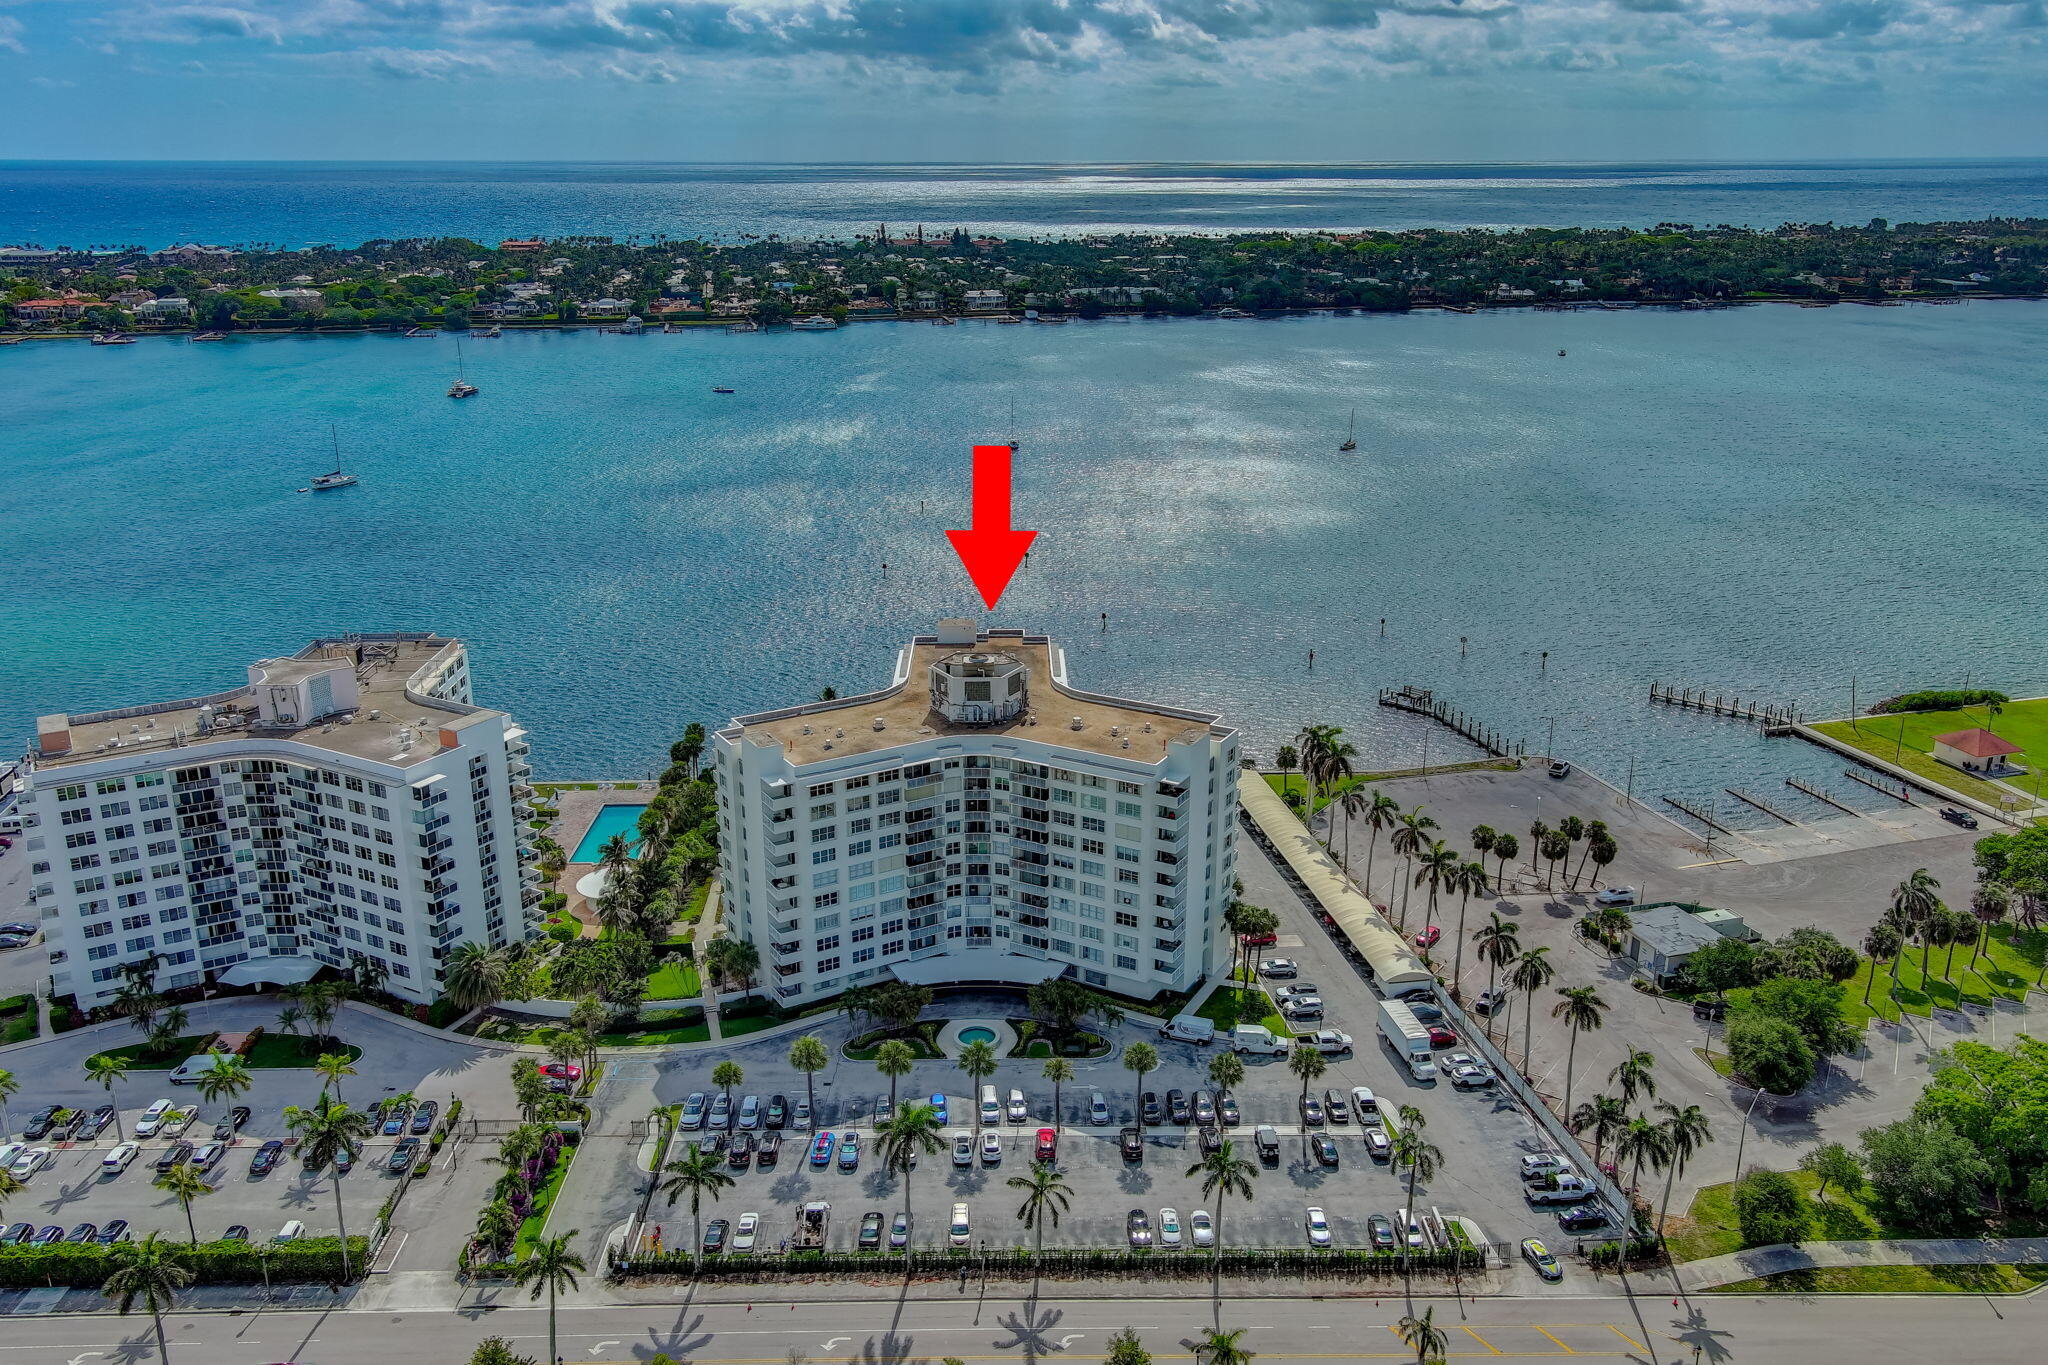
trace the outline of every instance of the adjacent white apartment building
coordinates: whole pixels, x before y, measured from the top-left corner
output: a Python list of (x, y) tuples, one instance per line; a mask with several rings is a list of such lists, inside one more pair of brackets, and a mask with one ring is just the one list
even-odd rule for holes
[(1239, 735), (1212, 714), (1088, 693), (1071, 685), (1063, 652), (1046, 637), (953, 619), (902, 649), (889, 686), (869, 694), (741, 717), (716, 734), (723, 887), (731, 923), (760, 950), (764, 978), (784, 1004), (800, 1004), (889, 977), (925, 984), (975, 983), (1030, 984), (1062, 974), (1140, 1000), (1192, 987), (1228, 960), (1222, 916), (1233, 895)]
[(463, 643), (431, 634), (394, 633), (317, 640), (295, 654), (249, 665), (247, 685), (219, 694), (87, 714), (43, 716), (27, 764), (21, 810), (56, 990), (88, 1008), (107, 1003), (121, 984), (118, 967), (157, 955), (157, 987), (304, 981), (325, 966), (352, 970), (365, 960), (394, 995), (425, 1004), (438, 997), (445, 954), (463, 940), (501, 945), (537, 931), (542, 887), (527, 828), (532, 794), (525, 733), (505, 713), (473, 705)]

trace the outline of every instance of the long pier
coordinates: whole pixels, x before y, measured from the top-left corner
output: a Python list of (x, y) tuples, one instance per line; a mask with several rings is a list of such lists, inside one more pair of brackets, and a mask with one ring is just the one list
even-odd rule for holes
[(1452, 707), (1428, 690), (1405, 686), (1399, 689), (1382, 688), (1377, 696), (1380, 705), (1427, 717), (1446, 727), (1485, 751), (1491, 758), (1520, 758), (1526, 755), (1526, 742), (1507, 740), (1495, 729)]
[(1733, 831), (1689, 801), (1665, 794), (1662, 799), (1668, 804), (1681, 811), (1700, 823), (1717, 832), (1732, 836)]
[(1763, 799), (1736, 788), (1726, 787), (1725, 792), (1790, 826), (1796, 826), (1800, 823), (1792, 817), (1779, 810)]
[(1675, 688), (1652, 681), (1648, 697), (1652, 703), (1672, 706), (1705, 714), (1757, 724), (1769, 731), (1781, 731), (1801, 721), (1803, 715), (1793, 708), (1719, 693), (1709, 694), (1706, 688)]
[(1897, 788), (1856, 768), (1844, 769), (1846, 776), (1907, 805), (1914, 805), (1910, 787), (1902, 782)]
[(1834, 797), (1822, 789), (1797, 777), (1786, 777), (1786, 784), (1812, 798), (1834, 807), (1848, 814), (1861, 817), (1862, 812)]

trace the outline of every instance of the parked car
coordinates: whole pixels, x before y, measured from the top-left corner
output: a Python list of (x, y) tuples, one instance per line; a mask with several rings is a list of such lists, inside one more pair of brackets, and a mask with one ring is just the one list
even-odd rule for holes
[(1423, 932), (1414, 936), (1414, 942), (1417, 949), (1424, 952), (1433, 947), (1442, 939), (1442, 927), (1437, 925), (1429, 925)]
[(1143, 1208), (1132, 1208), (1127, 1215), (1127, 1238), (1130, 1246), (1134, 1248), (1149, 1247), (1152, 1243), (1152, 1235), (1148, 1213)]
[(971, 1166), (974, 1161), (974, 1136), (968, 1131), (957, 1131), (953, 1134), (952, 1145), (953, 1164), (960, 1167)]
[(109, 1246), (131, 1240), (128, 1220), (118, 1218), (109, 1221), (101, 1226), (98, 1239), (100, 1244)]
[(949, 1122), (947, 1098), (943, 1092), (934, 1092), (930, 1097), (928, 1103), (937, 1122), (942, 1125)]
[(1198, 1128), (1200, 1148), (1204, 1156), (1211, 1155), (1221, 1150), (1223, 1141), (1222, 1135), (1219, 1129), (1212, 1125), (1206, 1125)]
[(1254, 1131), (1254, 1145), (1261, 1160), (1267, 1164), (1274, 1164), (1278, 1161), (1280, 1149), (1277, 1129), (1270, 1125), (1260, 1125)]
[(968, 1205), (964, 1202), (957, 1202), (953, 1204), (949, 1225), (949, 1243), (956, 1247), (965, 1247), (971, 1243), (971, 1228)]
[(871, 1210), (862, 1216), (857, 1237), (857, 1247), (861, 1250), (879, 1250), (881, 1245), (885, 1216), (881, 1211)]
[(1427, 1025), (1431, 1048), (1439, 1048), (1455, 1046), (1458, 1042), (1458, 1036), (1452, 1029), (1440, 1024)]
[(0, 1245), (11, 1246), (25, 1244), (33, 1239), (36, 1229), (34, 1224), (26, 1222), (16, 1222), (5, 1229), (4, 1233), (0, 1233)]
[(1430, 1000), (1425, 999), (1419, 1000), (1411, 999), (1404, 1001), (1419, 1022), (1428, 1023), (1441, 1023), (1445, 1017), (1442, 1008)]
[(1384, 1214), (1374, 1213), (1367, 1219), (1367, 1233), (1370, 1247), (1375, 1250), (1393, 1250), (1396, 1246), (1396, 1239), (1392, 1222)]
[(1493, 1085), (1495, 1078), (1491, 1070), (1471, 1054), (1459, 1052), (1450, 1054), (1443, 1060), (1442, 1068), (1448, 1072), (1455, 1087), (1470, 1089), (1483, 1088)]
[(12, 1142), (0, 1146), (0, 1172), (10, 1167), (15, 1159), (28, 1149), (29, 1144), (18, 1142)]
[(1282, 1014), (1290, 1020), (1304, 1021), (1322, 1019), (1324, 1012), (1324, 1004), (1322, 998), (1317, 995), (1288, 996), (1279, 1002), (1279, 1007)]
[(8, 1173), (17, 1180), (26, 1180), (51, 1161), (52, 1151), (48, 1146), (37, 1146), (28, 1149), (18, 1155), (8, 1169)]
[(203, 1171), (208, 1170), (220, 1160), (227, 1150), (225, 1143), (211, 1141), (198, 1145), (193, 1149), (189, 1163), (196, 1169)]
[(1185, 1125), (1190, 1121), (1191, 1109), (1186, 1093), (1178, 1089), (1170, 1089), (1166, 1096), (1166, 1105), (1169, 1122)]
[(297, 1218), (285, 1221), (271, 1240), (273, 1244), (286, 1244), (305, 1238), (307, 1230), (305, 1223)]
[(1026, 1122), (1029, 1116), (1026, 1098), (1021, 1090), (1012, 1088), (1007, 1096), (1007, 1116), (1010, 1123), (1019, 1124)]
[(1272, 992), (1274, 999), (1283, 1001), (1292, 998), (1320, 995), (1320, 988), (1313, 982), (1295, 981)]
[(1356, 1119), (1361, 1126), (1382, 1125), (1383, 1118), (1375, 1095), (1368, 1087), (1356, 1086), (1351, 1088), (1349, 1096), (1352, 1110)]
[(23, 1125), (21, 1136), (30, 1141), (39, 1141), (47, 1136), (61, 1110), (60, 1106), (52, 1104), (40, 1107), (28, 1116)]
[(1213, 1096), (1206, 1090), (1198, 1090), (1193, 1093), (1190, 1103), (1192, 1112), (1192, 1120), (1195, 1124), (1203, 1125), (1216, 1123), (1216, 1111)]
[(1111, 1121), (1111, 1114), (1105, 1097), (1101, 1091), (1097, 1090), (1091, 1092), (1089, 1104), (1089, 1116), (1091, 1124), (1095, 1126), (1107, 1126)]
[(742, 1214), (734, 1225), (729, 1248), (731, 1254), (750, 1254), (755, 1248), (759, 1232), (760, 1216), (757, 1212), (750, 1211)]
[(1955, 806), (1942, 806), (1939, 814), (1945, 819), (1963, 828), (1972, 829), (1978, 828), (1978, 822), (1974, 815)]
[(1241, 1117), (1238, 1104), (1230, 1091), (1218, 1091), (1215, 1102), (1219, 1122), (1225, 1127), (1234, 1127), (1240, 1125)]
[(1316, 1097), (1310, 1094), (1304, 1094), (1297, 1099), (1302, 1124), (1313, 1127), (1323, 1125), (1325, 1121), (1324, 1110)]
[(1041, 1163), (1053, 1163), (1057, 1158), (1057, 1134), (1054, 1128), (1047, 1127), (1037, 1130), (1034, 1152), (1034, 1159)]
[(779, 1151), (781, 1144), (781, 1135), (773, 1130), (761, 1135), (756, 1148), (755, 1163), (757, 1169), (770, 1169), (775, 1167), (779, 1160)]
[(149, 1106), (138, 1118), (134, 1127), (135, 1136), (144, 1138), (156, 1135), (173, 1107), (172, 1100), (160, 1099)]
[(411, 1116), (411, 1105), (405, 1102), (396, 1102), (385, 1108), (383, 1121), (379, 1130), (381, 1135), (395, 1137), (404, 1133)]
[(789, 1116), (789, 1105), (785, 1095), (777, 1093), (769, 1097), (765, 1114), (765, 1126), (772, 1130), (780, 1130), (786, 1126)]
[(1297, 1036), (1293, 1043), (1297, 1047), (1307, 1048), (1329, 1055), (1343, 1054), (1352, 1050), (1353, 1042), (1351, 1035), (1332, 1029), (1324, 1029)]
[(408, 1132), (414, 1136), (427, 1136), (431, 1134), (438, 1112), (438, 1101), (429, 1100), (421, 1103), (414, 1109)]
[(336, 1176), (345, 1176), (351, 1171), (359, 1155), (357, 1151), (351, 1148), (345, 1147), (336, 1153), (333, 1163), (333, 1168)]
[(1240, 939), (1243, 944), (1250, 947), (1260, 947), (1271, 946), (1277, 943), (1278, 939), (1277, 932), (1264, 932), (1262, 933), (1240, 935)]
[(161, 1135), (173, 1137), (181, 1136), (197, 1115), (198, 1109), (197, 1104), (188, 1104), (171, 1110), (165, 1114), (162, 1125), (159, 1131)]
[(1363, 1134), (1369, 1155), (1375, 1160), (1386, 1161), (1391, 1159), (1391, 1141), (1383, 1127), (1367, 1127)]
[(231, 1141), (252, 1116), (252, 1110), (247, 1106), (238, 1105), (231, 1108), (227, 1115), (215, 1126), (214, 1135), (215, 1141), (226, 1142)]
[(1488, 990), (1483, 992), (1475, 999), (1472, 1009), (1475, 1014), (1489, 1016), (1505, 1003), (1508, 993), (1503, 990)]
[(1410, 1249), (1419, 1250), (1426, 1246), (1426, 1237), (1413, 1211), (1406, 1209), (1402, 1209), (1397, 1212), (1397, 1225), (1401, 1230), (1406, 1244)]
[(72, 1228), (66, 1239), (71, 1244), (89, 1244), (97, 1242), (99, 1229), (96, 1224), (89, 1222), (82, 1222)]
[(1604, 907), (1626, 907), (1636, 905), (1639, 892), (1632, 886), (1610, 886), (1597, 892), (1593, 898), (1596, 905)]
[(387, 1170), (393, 1174), (403, 1174), (412, 1164), (417, 1157), (422, 1147), (422, 1140), (416, 1137), (408, 1136), (401, 1139), (394, 1147), (386, 1163)]
[(1321, 1165), (1334, 1168), (1339, 1165), (1339, 1152), (1337, 1142), (1326, 1134), (1317, 1134), (1312, 1139), (1312, 1147), (1315, 1157)]
[(140, 1152), (140, 1144), (132, 1141), (127, 1141), (118, 1144), (107, 1152), (101, 1162), (102, 1174), (117, 1175), (126, 1170)]
[(273, 1139), (264, 1142), (252, 1157), (250, 1167), (250, 1176), (260, 1176), (266, 1174), (277, 1166), (281, 1160), (284, 1152), (284, 1145), (282, 1141)]
[(894, 1214), (889, 1235), (889, 1245), (891, 1249), (903, 1249), (908, 1247), (911, 1227), (911, 1215), (906, 1211), (899, 1210)]
[(762, 1103), (758, 1095), (749, 1094), (742, 1097), (738, 1114), (738, 1127), (742, 1130), (754, 1130), (760, 1126), (762, 1113)]
[[(808, 1101), (798, 1100), (792, 1103), (789, 1127), (798, 1132), (809, 1132), (812, 1125), (812, 1113)], [(944, 1121), (942, 1112), (939, 1121)]]
[(1178, 1248), (1182, 1245), (1183, 1231), (1177, 1210), (1169, 1207), (1160, 1209), (1158, 1224), (1157, 1239), (1159, 1246), (1169, 1248)]
[(1215, 1228), (1213, 1218), (1207, 1211), (1198, 1209), (1189, 1214), (1189, 1229), (1192, 1245), (1197, 1248), (1206, 1248), (1215, 1246)]
[(1560, 1282), (1563, 1278), (1562, 1267), (1541, 1240), (1531, 1238), (1521, 1241), (1521, 1254), (1535, 1269), (1540, 1278), (1548, 1282)]
[(860, 1141), (857, 1132), (849, 1131), (841, 1136), (838, 1157), (838, 1169), (845, 1172), (851, 1172), (858, 1168), (860, 1153)]
[(116, 1118), (116, 1107), (111, 1104), (105, 1104), (93, 1109), (82, 1125), (77, 1134), (78, 1140), (93, 1140)]
[(994, 1132), (985, 1132), (981, 1138), (980, 1155), (981, 1161), (985, 1164), (998, 1164), (1002, 1156), (1002, 1147), (1000, 1135)]
[(815, 1168), (822, 1168), (829, 1165), (835, 1150), (836, 1140), (833, 1130), (820, 1130), (812, 1142), (810, 1156), (810, 1164)]
[(44, 1226), (36, 1235), (33, 1240), (33, 1245), (40, 1247), (46, 1247), (61, 1243), (65, 1240), (66, 1230), (60, 1225), (53, 1224)]
[(1572, 771), (1572, 767), (1569, 763), (1562, 760), (1553, 760), (1547, 770), (1550, 777), (1556, 779), (1561, 779), (1569, 776)]
[(1328, 1121), (1334, 1124), (1348, 1123), (1351, 1117), (1347, 1102), (1342, 1091), (1336, 1088), (1329, 1088), (1324, 1092), (1323, 1107)]
[(734, 1135), (727, 1150), (727, 1162), (730, 1168), (737, 1170), (744, 1169), (752, 1162), (755, 1149), (753, 1136), (745, 1131)]
[(1123, 1127), (1119, 1133), (1119, 1144), (1122, 1157), (1128, 1161), (1137, 1161), (1143, 1159), (1143, 1140), (1139, 1129), (1135, 1127)]
[(705, 1254), (717, 1254), (723, 1252), (730, 1227), (729, 1221), (723, 1218), (716, 1218), (706, 1225), (702, 1241), (702, 1249)]
[(1143, 1123), (1148, 1126), (1157, 1126), (1163, 1124), (1165, 1111), (1156, 1092), (1143, 1091), (1140, 1098), (1140, 1111)]
[(1258, 965), (1260, 974), (1272, 979), (1281, 980), (1292, 979), (1298, 975), (1298, 963), (1292, 958), (1274, 958), (1265, 960)]
[(1305, 1228), (1310, 1245), (1318, 1247), (1329, 1247), (1332, 1243), (1332, 1233), (1324, 1210), (1317, 1206), (1309, 1206), (1305, 1213)]
[(1595, 1230), (1608, 1226), (1611, 1220), (1604, 1209), (1594, 1206), (1581, 1206), (1563, 1211), (1558, 1216), (1558, 1222), (1561, 1230), (1568, 1233), (1577, 1233)]
[(722, 1092), (712, 1098), (705, 1121), (707, 1127), (717, 1129), (722, 1129), (728, 1126), (732, 1111), (730, 1098)]
[(684, 1131), (693, 1131), (701, 1129), (705, 1123), (709, 1097), (703, 1092), (692, 1092), (685, 1099), (679, 1121), (679, 1128)]
[(584, 1073), (581, 1065), (565, 1062), (551, 1062), (541, 1065), (539, 1069), (542, 1075), (564, 1079), (574, 1083), (580, 1081)]

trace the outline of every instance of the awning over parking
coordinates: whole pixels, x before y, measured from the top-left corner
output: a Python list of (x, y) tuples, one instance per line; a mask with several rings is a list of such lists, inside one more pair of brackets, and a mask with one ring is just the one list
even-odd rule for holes
[(895, 964), (893, 969), (898, 979), (908, 984), (930, 986), (992, 984), (1027, 986), (1039, 984), (1060, 975), (1064, 969), (1062, 964), (1041, 959), (991, 950), (964, 950), (917, 961)]
[(1356, 888), (1264, 778), (1248, 771), (1240, 788), (1240, 804), (1291, 871), (1361, 954), (1378, 980), (1386, 985), (1429, 981), (1434, 977), (1399, 934), (1384, 918), (1371, 901)]
[(320, 970), (321, 964), (309, 956), (286, 955), (247, 959), (228, 968), (219, 977), (220, 984), (230, 986), (248, 986), (260, 984), (293, 985), (310, 980)]

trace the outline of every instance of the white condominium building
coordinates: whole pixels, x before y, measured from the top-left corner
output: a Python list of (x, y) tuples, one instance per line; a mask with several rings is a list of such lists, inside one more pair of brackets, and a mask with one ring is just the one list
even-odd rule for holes
[(1064, 654), (1047, 637), (947, 620), (900, 651), (890, 686), (873, 693), (738, 718), (716, 735), (724, 893), (733, 925), (760, 950), (763, 977), (785, 1004), (804, 1003), (887, 977), (923, 984), (976, 983), (1030, 984), (1063, 974), (1136, 999), (1191, 988), (1227, 960), (1222, 917), (1233, 896), (1239, 736), (1212, 714), (1091, 694), (1069, 685)]
[(209, 696), (86, 714), (43, 716), (27, 765), (23, 824), (57, 993), (74, 993), (83, 1008), (107, 1004), (121, 984), (120, 966), (157, 957), (156, 987), (304, 981), (324, 966), (367, 969), (393, 994), (423, 1004), (438, 998), (446, 952), (467, 939), (498, 946), (536, 932), (542, 891), (527, 828), (532, 793), (524, 734), (505, 713), (471, 705), (466, 651), (459, 640), (396, 632), (316, 641), (294, 655), (250, 665), (247, 686)]

